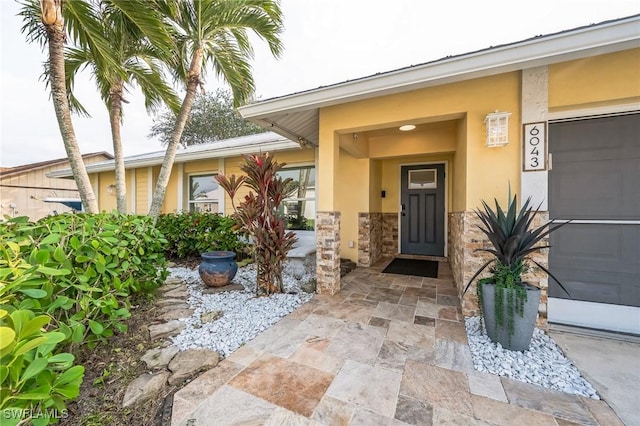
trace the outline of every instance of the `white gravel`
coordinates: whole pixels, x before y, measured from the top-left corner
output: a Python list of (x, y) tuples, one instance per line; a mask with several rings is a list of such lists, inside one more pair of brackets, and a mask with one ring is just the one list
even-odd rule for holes
[[(283, 275), (285, 293), (264, 297), (255, 297), (256, 270), (253, 264), (239, 269), (233, 282), (244, 285), (245, 290), (210, 294), (201, 293), (206, 287), (202, 282), (197, 271), (185, 268), (169, 268), (172, 277), (181, 279), (186, 283), (189, 294), (188, 303), (195, 311), (191, 317), (180, 320), (186, 322), (186, 328), (172, 339), (174, 345), (183, 350), (205, 348), (218, 351), (224, 358), (309, 300), (314, 296), (300, 290), (300, 285), (316, 277), (309, 275), (294, 275), (288, 272), (286, 265)], [(535, 329), (530, 349), (523, 352), (506, 350), (499, 344), (494, 344), (482, 330), (480, 317), (465, 318), (465, 323), (474, 366), (476, 370), (506, 377), (551, 389), (596, 399), (600, 399), (592, 385), (584, 379), (574, 365), (564, 355), (551, 338), (539, 329)], [(201, 315), (221, 311), (223, 316), (212, 321), (201, 321)]]
[[(191, 317), (180, 320), (186, 322), (186, 328), (179, 334), (172, 338), (173, 344), (181, 350), (204, 348), (210, 349), (225, 357), (312, 298), (314, 294), (309, 294), (300, 290), (299, 285), (314, 277), (308, 276), (294, 276), (287, 272), (286, 265), (283, 275), (284, 294), (276, 294), (269, 297), (255, 297), (256, 275), (255, 265), (252, 264), (239, 269), (232, 283), (243, 284), (245, 291), (235, 291), (212, 294), (201, 293), (206, 287), (201, 280), (197, 271), (185, 268), (169, 268), (172, 277), (179, 278), (186, 283), (189, 294), (188, 303), (195, 311)], [(222, 316), (218, 319), (207, 322), (201, 320), (201, 315), (221, 310)]]
[(498, 343), (493, 343), (482, 329), (480, 317), (470, 317), (465, 319), (465, 323), (474, 366), (476, 370), (507, 377), (528, 383), (542, 386), (546, 388), (596, 399), (600, 399), (592, 385), (582, 377), (578, 370), (564, 355), (552, 339), (540, 329), (535, 329), (529, 350), (523, 352), (506, 350)]

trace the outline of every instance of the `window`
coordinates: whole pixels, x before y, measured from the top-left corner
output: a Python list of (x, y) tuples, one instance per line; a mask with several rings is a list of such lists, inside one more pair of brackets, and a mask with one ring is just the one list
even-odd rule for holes
[(210, 174), (206, 175), (189, 176), (189, 212), (219, 213), (221, 206), (219, 201), (222, 197), (221, 190), (215, 178), (216, 174)]
[(309, 167), (287, 168), (278, 172), (278, 176), (284, 179), (291, 178), (296, 184), (296, 188), (289, 197), (284, 200), (280, 208), (280, 213), (287, 217), (287, 228), (294, 230), (315, 230), (315, 224), (316, 207), (315, 202), (315, 167), (311, 166)]
[(409, 170), (408, 189), (433, 189), (437, 188), (437, 176), (436, 169), (423, 169), (419, 170)]

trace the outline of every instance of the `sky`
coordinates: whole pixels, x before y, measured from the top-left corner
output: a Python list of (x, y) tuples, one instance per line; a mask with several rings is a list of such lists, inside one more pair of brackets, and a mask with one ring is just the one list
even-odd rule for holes
[[(278, 60), (272, 57), (266, 45), (256, 39), (253, 69), (257, 98), (264, 99), (284, 95), (464, 53), (551, 33), (640, 13), (640, 0), (538, 0), (534, 1), (494, 0), (447, 0), (281, 0), (284, 17), (284, 30), (282, 37), (285, 50)], [(66, 157), (51, 101), (41, 76), (46, 55), (37, 44), (29, 44), (20, 30), (19, 4), (13, 0), (0, 0), (0, 166), (5, 167)], [(82, 153), (104, 151), (113, 153), (107, 112), (88, 73), (77, 77), (75, 93), (91, 114), (91, 119), (74, 116), (73, 123)], [(134, 90), (127, 96), (122, 133), (125, 156), (161, 150), (162, 146), (157, 140), (147, 138), (154, 118), (145, 111), (142, 96)], [(206, 90), (213, 92), (223, 85), (210, 74), (206, 80)]]

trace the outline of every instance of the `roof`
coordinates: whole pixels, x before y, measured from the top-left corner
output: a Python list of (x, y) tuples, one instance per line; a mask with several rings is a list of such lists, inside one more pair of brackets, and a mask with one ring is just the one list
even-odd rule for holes
[(254, 123), (270, 129), (292, 140), (318, 145), (318, 112), (319, 108), (365, 99), (493, 75), (640, 47), (640, 14), (608, 21), (476, 51), (360, 78), (257, 102), (239, 108), (240, 114)]
[[(13, 167), (4, 167), (0, 168), (0, 173), (2, 178), (16, 175), (18, 174), (30, 172), (36, 170), (61, 164), (68, 163), (69, 159), (66, 157), (57, 159), (21, 165)], [(108, 159), (114, 159), (113, 155), (105, 151), (82, 154), (82, 158), (85, 159), (97, 156), (102, 156)]]
[[(282, 136), (272, 132), (265, 132), (252, 135), (217, 141), (205, 144), (193, 145), (177, 151), (174, 163), (180, 163), (197, 160), (229, 157), (249, 153), (295, 149), (300, 149), (300, 145)], [(161, 165), (164, 159), (165, 150), (125, 157), (124, 161), (126, 169)], [(111, 160), (86, 166), (87, 172), (92, 173), (115, 170), (115, 162)], [(47, 173), (48, 177), (68, 178), (72, 176), (70, 168)]]

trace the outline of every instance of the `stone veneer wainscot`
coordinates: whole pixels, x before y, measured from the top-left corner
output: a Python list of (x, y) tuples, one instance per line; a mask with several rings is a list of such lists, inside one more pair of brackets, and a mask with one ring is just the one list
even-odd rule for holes
[[(477, 226), (481, 223), (475, 212), (450, 212), (449, 217), (449, 261), (461, 301), (464, 316), (473, 316), (479, 314), (475, 281), (470, 287), (466, 294), (462, 295), (465, 286), (476, 271), (492, 256), (488, 253), (474, 251), (480, 248), (491, 248), (491, 243)], [(541, 298), (538, 313), (537, 326), (546, 329), (547, 323), (548, 281), (547, 274), (534, 264), (530, 270), (523, 278), (528, 282), (541, 288)], [(546, 268), (548, 264), (548, 249), (543, 249), (530, 256)], [(548, 212), (539, 212), (532, 223), (532, 227), (537, 227), (548, 222)], [(538, 245), (548, 245), (548, 239), (543, 239)], [(487, 276), (489, 272), (485, 272), (481, 276)]]
[(359, 213), (358, 244), (358, 266), (370, 267), (383, 258), (394, 257), (398, 252), (398, 215), (395, 213), (365, 213)]
[(340, 212), (317, 212), (316, 219), (316, 267), (317, 289), (317, 293), (333, 295), (340, 290)]

